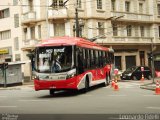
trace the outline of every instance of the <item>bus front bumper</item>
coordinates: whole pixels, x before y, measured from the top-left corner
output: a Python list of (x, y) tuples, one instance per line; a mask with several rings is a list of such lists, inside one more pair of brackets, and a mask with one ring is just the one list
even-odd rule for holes
[(41, 90), (43, 90), (56, 89), (54, 90), (58, 89), (56, 90), (65, 89), (77, 89), (77, 81), (74, 79), (61, 80), (57, 80), (56, 82), (56, 80), (52, 81), (40, 80), (36, 80), (35, 78), (34, 82), (34, 86), (36, 91)]

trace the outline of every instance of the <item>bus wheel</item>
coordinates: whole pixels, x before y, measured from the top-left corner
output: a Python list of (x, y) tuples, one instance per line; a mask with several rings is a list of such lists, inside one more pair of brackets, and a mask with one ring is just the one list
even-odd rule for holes
[(84, 91), (85, 93), (88, 92), (89, 88), (89, 79), (90, 78), (86, 77), (85, 82), (85, 86)]
[(54, 89), (50, 89), (49, 91), (50, 95), (54, 95), (55, 91)]

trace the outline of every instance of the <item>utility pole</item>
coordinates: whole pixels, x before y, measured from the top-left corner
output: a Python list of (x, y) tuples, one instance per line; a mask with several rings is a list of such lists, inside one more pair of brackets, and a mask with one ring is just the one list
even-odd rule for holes
[(151, 38), (151, 54), (152, 60), (151, 58), (152, 71), (152, 75), (153, 81), (151, 82), (155, 83), (154, 76), (155, 78), (155, 72), (154, 65), (154, 61), (153, 48), (153, 38)]
[(47, 40), (49, 38), (50, 34), (49, 24), (48, 15), (48, 10), (49, 0), (47, 0), (46, 3), (46, 21), (47, 33)]
[(75, 11), (75, 20), (76, 24), (75, 25), (76, 33), (76, 37), (79, 37), (79, 26), (78, 13), (78, 0), (77, 1)]

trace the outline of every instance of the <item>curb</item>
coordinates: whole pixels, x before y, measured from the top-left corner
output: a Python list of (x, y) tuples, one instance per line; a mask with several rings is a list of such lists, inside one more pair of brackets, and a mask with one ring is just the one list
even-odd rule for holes
[(0, 90), (20, 90), (26, 87), (30, 88), (35, 86), (33, 85), (23, 85), (21, 86), (17, 86), (9, 87), (3, 88), (5, 87), (0, 88)]

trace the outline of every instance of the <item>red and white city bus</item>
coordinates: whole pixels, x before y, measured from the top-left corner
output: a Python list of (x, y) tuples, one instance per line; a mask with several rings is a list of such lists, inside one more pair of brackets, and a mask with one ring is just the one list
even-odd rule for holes
[(74, 90), (78, 90), (82, 89), (85, 91), (87, 91), (89, 87), (99, 84), (103, 83), (105, 86), (109, 85), (110, 81), (113, 62), (114, 60), (113, 49), (107, 48), (94, 43), (89, 41), (82, 38), (70, 37), (54, 37), (56, 38), (52, 38), (45, 40), (43, 40), (42, 43), (36, 46), (35, 50), (34, 59), (35, 57), (34, 68), (35, 69), (34, 76), (34, 83), (35, 89), (36, 91), (41, 90), (49, 90), (51, 95), (52, 94), (57, 90), (70, 90), (70, 89)]

